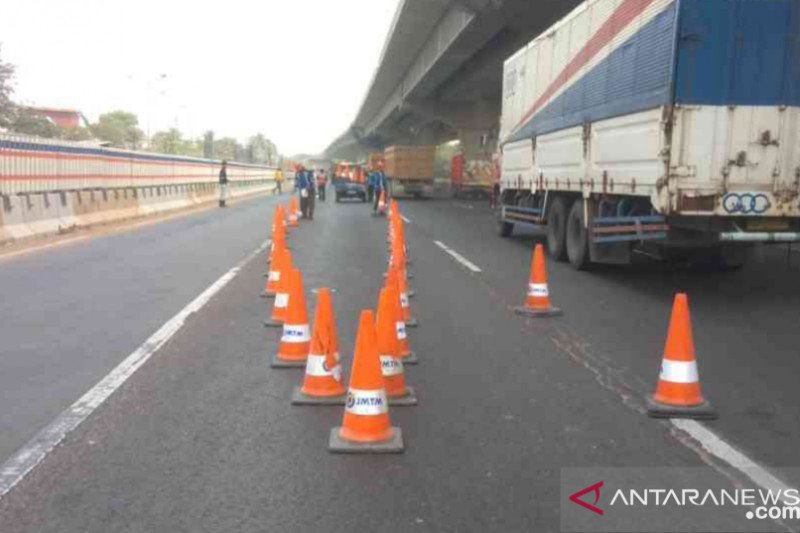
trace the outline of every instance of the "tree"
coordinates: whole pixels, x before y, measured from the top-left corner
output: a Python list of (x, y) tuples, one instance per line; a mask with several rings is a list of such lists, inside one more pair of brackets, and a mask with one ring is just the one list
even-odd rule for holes
[(237, 153), (241, 148), (235, 138), (225, 137), (214, 141), (214, 153), (217, 158), (227, 160), (237, 160)]
[(154, 134), (150, 141), (150, 150), (156, 152), (166, 154), (174, 154), (178, 155), (183, 153), (184, 143), (181, 132), (175, 128), (172, 128), (167, 131), (161, 131)]
[(37, 113), (29, 108), (22, 107), (16, 110), (11, 127), (14, 132), (47, 138), (59, 138), (61, 135), (61, 129), (47, 117)]
[(248, 141), (247, 150), (250, 162), (262, 164), (273, 164), (277, 157), (277, 149), (274, 143), (259, 132), (258, 134), (252, 137)]
[(210, 159), (214, 159), (214, 132), (210, 130), (206, 131), (203, 137), (203, 157)]
[(138, 128), (138, 117), (132, 113), (119, 110), (102, 114), (96, 123), (91, 126), (92, 133), (99, 139), (107, 142), (114, 146), (124, 148), (135, 150), (141, 146), (144, 135), (142, 131)]
[(9, 126), (13, 122), (15, 114), (15, 106), (11, 99), (13, 91), (12, 83), (15, 70), (13, 65), (3, 62), (0, 56), (0, 128), (4, 128)]
[(61, 138), (65, 140), (74, 141), (81, 141), (93, 139), (92, 131), (88, 128), (82, 127), (75, 128), (61, 128)]

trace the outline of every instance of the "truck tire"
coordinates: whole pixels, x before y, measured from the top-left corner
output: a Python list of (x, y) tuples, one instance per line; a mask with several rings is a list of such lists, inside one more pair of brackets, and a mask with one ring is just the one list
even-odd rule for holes
[(546, 237), (547, 235), (547, 247), (550, 257), (558, 261), (563, 261), (567, 260), (566, 242), (566, 231), (568, 210), (569, 208), (566, 198), (559, 196), (554, 199), (552, 204), (549, 209), (547, 216)]
[(589, 252), (589, 235), (584, 223), (584, 205), (583, 200), (576, 200), (572, 205), (568, 215), (566, 231), (566, 249), (568, 258), (571, 265), (577, 270), (587, 270), (591, 264)]

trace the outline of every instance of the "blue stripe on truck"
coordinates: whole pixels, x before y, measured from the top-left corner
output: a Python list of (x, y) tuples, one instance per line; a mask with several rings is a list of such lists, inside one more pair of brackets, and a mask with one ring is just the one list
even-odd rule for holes
[(681, 0), (679, 42), (675, 90), (675, 103), (703, 105), (800, 105), (800, 0)]
[(593, 68), (535, 115), (505, 142), (511, 142), (582, 124), (657, 107), (668, 103), (670, 98), (670, 77), (672, 69), (673, 46), (676, 21), (674, 2), (612, 52), (609, 56)]

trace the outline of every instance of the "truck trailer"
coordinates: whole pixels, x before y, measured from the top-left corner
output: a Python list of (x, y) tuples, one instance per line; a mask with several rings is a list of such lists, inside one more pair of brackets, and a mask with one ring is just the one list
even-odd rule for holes
[(666, 257), (703, 256), (722, 268), (740, 267), (754, 243), (800, 241), (800, 0), (588, 0), (504, 62), (500, 139), (501, 179), (498, 225), (500, 235), (509, 236), (516, 226), (544, 227), (549, 255), (583, 270), (593, 263), (628, 263), (634, 250)]
[(386, 148), (384, 153), (385, 173), (390, 182), (392, 194), (402, 194), (420, 197), (424, 194), (433, 193), (435, 158), (436, 146), (428, 145), (417, 146), (401, 145), (394, 145)]

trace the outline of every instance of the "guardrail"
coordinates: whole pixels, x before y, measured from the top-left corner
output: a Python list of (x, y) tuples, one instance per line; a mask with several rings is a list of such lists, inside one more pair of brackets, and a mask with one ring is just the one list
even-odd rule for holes
[[(221, 161), (198, 158), (157, 154), (91, 146), (85, 144), (11, 134), (0, 133), (0, 194), (5, 195), (50, 192), (209, 183), (217, 182)], [(231, 183), (244, 182), (260, 182), (274, 179), (276, 168), (258, 165), (228, 162), (228, 178)]]

